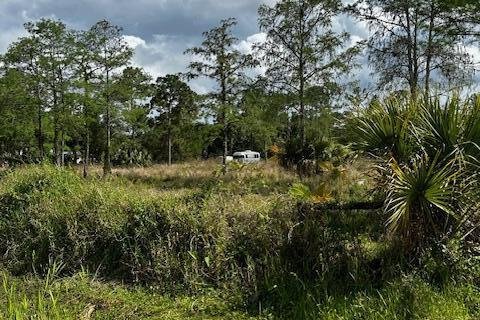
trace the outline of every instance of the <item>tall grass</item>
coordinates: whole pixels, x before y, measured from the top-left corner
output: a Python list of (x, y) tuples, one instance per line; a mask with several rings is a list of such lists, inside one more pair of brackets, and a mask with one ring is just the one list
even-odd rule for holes
[(213, 185), (207, 183), (198, 190), (180, 192), (174, 188), (170, 191), (153, 192), (149, 186), (134, 184), (120, 178), (112, 181), (95, 180), (84, 181), (73, 172), (48, 166), (32, 166), (6, 174), (0, 186), (0, 207), (3, 213), (0, 217), (0, 251), (6, 268), (14, 273), (34, 272), (46, 267), (52, 258), (64, 261), (64, 273), (71, 273), (83, 267), (96, 272), (105, 277), (137, 282), (155, 282), (171, 287), (196, 289), (204, 284), (238, 281), (245, 285), (255, 278), (249, 262), (257, 258), (262, 259), (272, 249), (278, 248), (283, 240), (282, 234), (291, 222), (290, 212), (294, 203), (287, 197), (273, 193), (266, 194), (250, 193), (253, 188), (261, 192), (262, 186), (256, 186), (257, 182), (239, 178), (227, 186), (221, 181)]
[(62, 266), (54, 262), (48, 270), (47, 274), (39, 286), (32, 292), (26, 292), (27, 287), (21, 290), (18, 288), (24, 284), (13, 278), (7, 273), (3, 271), (2, 278), (2, 293), (4, 297), (0, 302), (4, 302), (4, 306), (0, 308), (0, 316), (6, 319), (25, 320), (29, 319), (52, 320), (56, 320), (67, 319), (67, 316), (58, 304), (58, 294), (54, 285), (55, 279)]
[[(252, 316), (268, 319), (315, 319), (319, 318), (380, 319), (408, 309), (403, 318), (432, 315), (431, 319), (441, 319), (435, 310), (419, 308), (423, 303), (448, 309), (444, 314), (475, 316), (475, 302), (465, 302), (477, 290), (466, 285), (460, 287), (472, 290), (458, 298), (451, 298), (449, 279), (441, 289), (432, 289), (435, 277), (446, 274), (447, 279), (460, 268), (451, 267), (459, 263), (440, 264), (438, 259), (424, 260), (428, 268), (415, 268), (413, 281), (405, 281), (403, 274), (411, 274), (413, 266), (403, 256), (395, 243), (386, 237), (382, 223), (386, 218), (382, 211), (370, 210), (349, 211), (320, 209), (311, 205), (311, 198), (301, 201), (287, 193), (298, 180), (294, 175), (272, 166), (238, 167), (225, 176), (215, 174), (216, 165), (208, 164), (201, 168), (189, 169), (188, 165), (180, 165), (175, 169), (158, 166), (152, 168), (152, 174), (145, 168), (116, 170), (116, 176), (106, 180), (94, 178), (83, 180), (75, 171), (47, 166), (29, 166), (5, 173), (0, 184), (0, 263), (9, 273), (4, 291), (14, 298), (0, 301), (16, 301), (13, 310), (22, 310), (29, 318), (33, 314), (55, 318), (57, 313), (66, 318), (77, 318), (84, 313), (97, 314), (113, 319), (117, 312), (126, 318), (143, 319), (159, 317), (157, 303), (162, 304), (163, 294), (178, 296), (191, 295), (177, 313), (164, 315), (166, 319), (204, 318), (245, 319), (251, 316), (234, 310), (249, 310)], [(345, 180), (332, 187), (335, 197), (361, 197), (342, 185), (362, 178), (359, 172), (341, 174)], [(102, 284), (83, 276), (85, 272), (116, 285)], [(419, 300), (409, 308), (397, 295)], [(24, 274), (38, 280), (34, 286), (18, 277)], [(63, 266), (51, 274), (52, 261), (61, 261)], [(317, 182), (313, 179), (303, 182), (314, 186)], [(27, 301), (28, 308), (22, 308), (23, 299)], [(39, 284), (38, 279), (43, 279), (48, 285)], [(211, 297), (212, 293), (222, 292), (220, 296)], [(42, 301), (37, 299), (37, 292), (41, 292)], [(219, 302), (233, 299), (232, 304)], [(117, 283), (125, 283), (130, 287), (125, 288)], [(168, 308), (177, 308), (169, 301)], [(363, 189), (362, 195), (368, 194), (368, 189)]]

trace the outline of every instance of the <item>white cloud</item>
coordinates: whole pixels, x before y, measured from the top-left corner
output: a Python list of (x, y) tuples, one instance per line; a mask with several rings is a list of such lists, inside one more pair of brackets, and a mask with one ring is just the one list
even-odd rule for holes
[(139, 37), (134, 36), (130, 35), (124, 35), (124, 39), (130, 48), (135, 49), (139, 46), (146, 46), (146, 44), (145, 40), (144, 40)]
[[(238, 18), (238, 24), (234, 29), (234, 34), (241, 39), (235, 48), (244, 53), (251, 53), (254, 43), (265, 41), (265, 34), (259, 32), (257, 24), (257, 9), (260, 4), (274, 5), (279, 0), (139, 0), (135, 1), (121, 0), (18, 0), (0, 1), (0, 53), (5, 52), (9, 45), (20, 36), (25, 35), (22, 24), (27, 21), (32, 21), (45, 17), (62, 19), (68, 26), (77, 29), (86, 29), (102, 18), (125, 28), (125, 40), (135, 51), (133, 64), (142, 67), (154, 77), (162, 76), (171, 73), (185, 72), (191, 57), (184, 55), (185, 49), (199, 44), (202, 39), (202, 32), (214, 27), (222, 18), (233, 17)], [(343, 14), (333, 19), (332, 26), (335, 32), (347, 31), (352, 35), (349, 45), (368, 38), (371, 34), (366, 23), (357, 21), (349, 16)], [(360, 78), (363, 84), (368, 84), (372, 81), (365, 57), (361, 57), (362, 68), (352, 71), (352, 77)], [(213, 82), (203, 79), (199, 79), (191, 82), (192, 87), (199, 92), (205, 92), (216, 86)], [(480, 49), (475, 46), (465, 48), (480, 64)], [(252, 74), (262, 73), (265, 69), (257, 68)], [(341, 0), (345, 3), (350, 3), (354, 0)]]
[[(150, 74), (154, 79), (169, 74), (175, 74), (185, 72), (190, 61), (190, 56), (182, 54), (186, 49), (194, 45), (193, 41), (188, 38), (164, 35), (154, 35), (151, 40), (146, 40), (136, 36), (129, 35), (123, 37), (129, 46), (134, 49), (133, 65), (140, 67)], [(192, 89), (199, 93), (206, 93), (214, 87), (214, 83), (206, 79), (201, 78), (190, 81), (190, 85)]]
[(352, 35), (350, 39), (351, 43), (355, 44), (364, 40), (366, 39), (364, 38), (363, 38), (357, 35)]
[(138, 38), (134, 41), (132, 41), (131, 45), (135, 44), (135, 50), (134, 63), (142, 66), (154, 76), (162, 76), (166, 74), (176, 73), (185, 71), (188, 64), (188, 57), (182, 54), (188, 46), (188, 42), (183, 39), (172, 36), (159, 35), (155, 35), (152, 40), (148, 41)]
[(266, 38), (266, 34), (262, 32), (261, 33), (257, 33), (247, 37), (245, 40), (241, 40), (238, 44), (234, 46), (234, 48), (245, 54), (249, 54), (253, 53), (253, 48), (255, 44), (261, 43), (265, 42)]
[(480, 47), (472, 45), (469, 45), (465, 47), (466, 52), (472, 56), (474, 62), (476, 63), (480, 63)]

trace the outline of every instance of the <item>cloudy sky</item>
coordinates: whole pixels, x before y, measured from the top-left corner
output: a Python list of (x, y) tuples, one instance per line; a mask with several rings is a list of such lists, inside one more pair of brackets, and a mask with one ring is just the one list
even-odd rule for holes
[[(4, 52), (10, 43), (24, 34), (23, 23), (46, 17), (60, 19), (74, 29), (87, 29), (100, 19), (107, 19), (124, 28), (126, 39), (135, 50), (134, 64), (142, 67), (154, 76), (184, 71), (190, 57), (183, 55), (185, 49), (201, 42), (201, 33), (215, 26), (222, 18), (235, 17), (238, 21), (238, 25), (234, 31), (236, 35), (241, 40), (240, 47), (246, 51), (252, 43), (262, 39), (257, 24), (257, 8), (262, 3), (273, 4), (276, 0), (0, 0), (0, 53)], [(366, 29), (347, 18), (340, 18), (335, 23), (335, 29), (350, 31), (355, 39), (367, 37)], [(200, 80), (191, 84), (198, 91), (205, 91), (209, 86), (208, 82)], [(368, 77), (368, 71), (364, 70), (360, 76), (365, 79)]]
[[(101, 19), (107, 19), (118, 25), (123, 27), (126, 40), (135, 50), (134, 64), (142, 67), (155, 77), (171, 73), (184, 72), (190, 58), (182, 54), (186, 49), (202, 42), (201, 33), (215, 26), (222, 18), (237, 17), (238, 25), (234, 31), (236, 36), (241, 40), (240, 49), (247, 51), (254, 42), (263, 39), (257, 27), (257, 8), (261, 3), (272, 5), (277, 0), (0, 0), (0, 53), (4, 52), (9, 44), (24, 34), (23, 23), (45, 17), (63, 20), (69, 27), (76, 29), (86, 29)], [(365, 25), (355, 22), (351, 18), (342, 16), (336, 19), (333, 26), (336, 31), (347, 31), (351, 33), (353, 41), (368, 38), (368, 31)], [(355, 74), (365, 87), (370, 84), (370, 70), (365, 66)], [(192, 87), (199, 92), (204, 92), (212, 86), (210, 82), (203, 80), (198, 80), (191, 83)], [(480, 57), (479, 48), (470, 48), (475, 55)]]

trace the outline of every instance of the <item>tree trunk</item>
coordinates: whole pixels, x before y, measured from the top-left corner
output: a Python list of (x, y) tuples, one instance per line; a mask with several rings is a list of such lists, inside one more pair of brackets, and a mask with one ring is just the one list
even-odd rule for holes
[(224, 126), (223, 131), (224, 135), (223, 138), (224, 142), (223, 159), (223, 168), (225, 174), (227, 170), (227, 165), (228, 147), (228, 130), (226, 122), (224, 118)]
[(45, 154), (44, 151), (43, 134), (42, 117), (42, 105), (40, 101), (39, 101), (37, 113), (38, 136), (38, 143), (40, 160), (43, 161), (44, 159)]
[(415, 10), (415, 14), (414, 18), (415, 20), (414, 29), (413, 50), (413, 59), (414, 65), (413, 67), (414, 73), (413, 90), (414, 88), (413, 94), (413, 98), (416, 99), (418, 95), (419, 79), (419, 66), (418, 55), (419, 57), (418, 48), (418, 30), (419, 26), (418, 15), (418, 7), (416, 7)]
[(106, 145), (104, 159), (104, 165), (103, 170), (104, 176), (111, 174), (111, 153), (110, 155), (111, 149), (111, 122), (110, 107), (107, 102), (106, 121)]
[(90, 134), (88, 130), (87, 129), (86, 138), (85, 149), (84, 153), (83, 166), (83, 177), (86, 178), (87, 178), (88, 174), (89, 163), (90, 153)]
[(59, 72), (59, 77), (61, 81), (60, 85), (61, 85), (60, 99), (61, 107), (61, 113), (60, 117), (61, 121), (61, 166), (65, 166), (65, 157), (64, 153), (65, 149), (65, 123), (66, 113), (64, 85), (63, 78), (61, 71), (60, 69)]
[(60, 144), (60, 138), (59, 119), (58, 100), (57, 93), (54, 89), (53, 92), (53, 111), (52, 109), (54, 116), (54, 135), (53, 139), (54, 147), (54, 153), (55, 163), (58, 167), (59, 166), (61, 165)]
[(171, 118), (171, 107), (169, 103), (168, 118), (168, 165), (171, 166), (172, 164), (172, 137)]
[[(38, 135), (37, 140), (38, 138), (39, 157), (41, 162), (43, 162), (45, 155), (44, 149), (43, 132), (42, 118), (43, 108), (42, 101), (40, 95), (40, 87), (38, 82), (36, 82), (35, 87), (35, 94), (37, 101), (38, 105), (37, 106), (37, 123)], [(30, 59), (30, 64), (31, 68), (35, 69), (34, 67), (33, 56), (31, 56)]]
[(74, 164), (78, 164), (78, 152), (76, 147), (78, 147), (78, 145), (74, 148), (73, 153), (73, 158), (72, 160)]
[(435, 20), (435, 11), (434, 2), (435, 1), (431, 0), (430, 11), (430, 17), (428, 31), (428, 35), (426, 53), (426, 60), (425, 89), (425, 93), (427, 97), (429, 96), (430, 92), (430, 84), (431, 68), (431, 64), (433, 52), (433, 32)]
[(64, 153), (65, 147), (65, 143), (64, 130), (62, 130), (61, 133), (61, 166), (64, 166), (65, 164), (65, 157)]
[(109, 94), (108, 89), (109, 91), (109, 71), (107, 68), (106, 75), (106, 120), (105, 118), (106, 124), (106, 145), (104, 157), (104, 163), (103, 172), (104, 176), (111, 175), (111, 112)]
[(84, 108), (83, 112), (84, 118), (85, 140), (84, 148), (83, 161), (83, 178), (87, 178), (88, 174), (90, 154), (90, 129), (88, 125), (89, 117), (89, 101), (90, 97), (88, 88), (89, 78), (87, 71), (84, 68), (83, 75), (84, 81), (86, 85), (84, 96)]
[(305, 131), (305, 77), (305, 70), (304, 47), (305, 47), (304, 40), (304, 25), (303, 21), (304, 17), (304, 10), (302, 5), (301, 7), (299, 19), (300, 25), (300, 33), (299, 64), (299, 77), (300, 81), (299, 94), (299, 101), (300, 105), (299, 116), (300, 135), (301, 151), (301, 163), (305, 158), (305, 150), (304, 150), (306, 142)]
[(168, 164), (169, 166), (172, 165), (172, 141), (171, 132), (169, 132), (168, 135)]
[(408, 79), (410, 90), (411, 95), (414, 100), (416, 96), (417, 85), (415, 72), (414, 61), (414, 52), (415, 48), (413, 48), (413, 41), (412, 28), (411, 23), (410, 8), (408, 3), (406, 3), (404, 8), (404, 12), (406, 20), (406, 31), (408, 39), (407, 43), (408, 65), (408, 73), (409, 71)]
[(62, 165), (61, 164), (60, 154), (59, 135), (59, 130), (57, 124), (55, 124), (54, 127), (54, 138), (53, 136), (54, 142), (54, 152), (55, 164), (58, 166)]
[[(300, 102), (299, 123), (301, 150), (301, 159), (304, 160), (305, 156), (304, 148), (306, 143), (305, 132), (305, 114), (304, 93), (304, 81), (303, 77), (300, 82), (300, 91), (299, 96)], [(303, 70), (303, 67), (300, 68)]]
[[(228, 144), (228, 124), (226, 118), (227, 91), (226, 84), (226, 80), (224, 76), (225, 75), (222, 75), (221, 82), (221, 105), (222, 103), (221, 110), (222, 108), (221, 114), (221, 118), (223, 129), (223, 147), (222, 173), (226, 175), (227, 169)], [(223, 65), (221, 69), (223, 73)]]

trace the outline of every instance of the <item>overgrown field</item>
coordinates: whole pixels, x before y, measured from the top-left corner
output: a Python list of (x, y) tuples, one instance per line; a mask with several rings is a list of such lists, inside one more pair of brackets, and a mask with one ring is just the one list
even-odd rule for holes
[(119, 169), (108, 179), (92, 176), (85, 181), (75, 169), (60, 169), (50, 166), (30, 166), (4, 171), (0, 181), (0, 261), (3, 272), (3, 285), (0, 291), (0, 318), (13, 319), (349, 319), (480, 319), (479, 262), (474, 258), (466, 258), (455, 243), (444, 244), (430, 254), (419, 258), (420, 264), (405, 259), (394, 241), (385, 232), (383, 211), (375, 205), (383, 196), (382, 190), (374, 188), (375, 173), (371, 161), (355, 160), (348, 165), (336, 166), (325, 164), (321, 175), (303, 180), (271, 163), (254, 166), (232, 166), (226, 176), (221, 175), (219, 166), (212, 162), (193, 162), (171, 166)]

